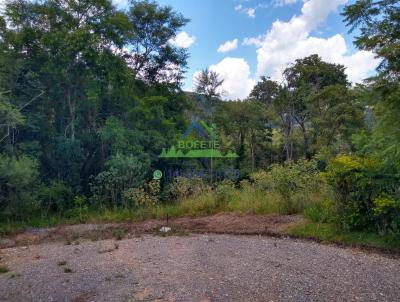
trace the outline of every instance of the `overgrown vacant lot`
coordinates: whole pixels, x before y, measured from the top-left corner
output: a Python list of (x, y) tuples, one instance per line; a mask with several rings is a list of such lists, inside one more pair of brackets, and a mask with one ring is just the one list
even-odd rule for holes
[(400, 221), (400, 0), (269, 0), (246, 1), (112, 0), (0, 0), (0, 302), (21, 301), (203, 301), (399, 301)]
[(376, 254), (291, 239), (243, 235), (215, 235), (200, 234), (184, 236), (169, 236), (165, 237), (148, 235), (120, 240), (83, 241), (69, 245), (60, 242), (1, 249), (1, 263), (9, 268), (9, 272), (0, 274), (0, 301), (196, 301), (397, 301), (400, 293), (400, 260)]

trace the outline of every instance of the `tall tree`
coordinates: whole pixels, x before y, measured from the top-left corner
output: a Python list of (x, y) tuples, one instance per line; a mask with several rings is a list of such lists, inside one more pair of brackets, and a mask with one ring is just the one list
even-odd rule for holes
[(352, 135), (360, 130), (365, 125), (364, 120), (364, 109), (363, 105), (356, 97), (353, 91), (349, 90), (346, 86), (340, 85), (330, 85), (325, 87), (317, 93), (312, 94), (307, 98), (308, 110), (310, 114), (310, 121), (312, 125), (311, 131), (313, 138), (314, 150), (318, 150), (326, 146), (337, 153), (352, 152)]
[(212, 70), (204, 69), (199, 72), (196, 76), (194, 80), (195, 92), (206, 96), (210, 100), (214, 98), (220, 98), (223, 93), (221, 90), (221, 86), (223, 82), (218, 73)]
[(312, 55), (301, 59), (297, 59), (293, 65), (284, 70), (283, 75), (287, 84), (288, 92), (293, 108), (293, 117), (298, 125), (299, 125), (303, 135), (304, 145), (304, 153), (307, 158), (310, 158), (312, 154), (310, 148), (309, 135), (307, 127), (307, 123), (310, 118), (310, 113), (307, 102), (307, 96), (318, 92), (325, 87), (331, 85), (341, 85), (345, 86), (348, 84), (344, 66), (325, 62), (317, 55)]
[(275, 124), (280, 126), (284, 142), (284, 147), (287, 162), (293, 160), (293, 134), (295, 123), (293, 98), (289, 98), (290, 92), (287, 86), (281, 85), (276, 82), (265, 77), (261, 77), (261, 79), (255, 86), (250, 94), (250, 99), (264, 105), (266, 114), (270, 120), (275, 122)]
[[(17, 150), (40, 158), (41, 175), (45, 180), (60, 179), (78, 190), (83, 187), (87, 192), (90, 177), (99, 173), (115, 148), (109, 148), (100, 131), (111, 117), (117, 117), (129, 131), (137, 134), (128, 149), (140, 152), (146, 144), (147, 135), (143, 125), (125, 123), (133, 108), (143, 106), (142, 98), (168, 94), (168, 101), (161, 103), (169, 118), (168, 130), (181, 123), (180, 99), (176, 97), (177, 87), (176, 83), (164, 85), (159, 77), (161, 71), (168, 72), (169, 63), (183, 68), (187, 56), (186, 50), (170, 45), (169, 41), (187, 20), (168, 7), (162, 7), (148, 1), (133, 1), (125, 12), (117, 10), (110, 0), (64, 0), (60, 1), (50, 0), (35, 2), (24, 0), (13, 0), (7, 4), (4, 17), (0, 18), (0, 89), (9, 92), (10, 101), (17, 109), (44, 91), (23, 113), (26, 117), (26, 123), (18, 129)], [(135, 45), (146, 54), (141, 60), (144, 64), (139, 72), (121, 53), (126, 49), (131, 49)], [(160, 121), (164, 122), (165, 116), (154, 114)], [(150, 101), (153, 110), (159, 107)], [(137, 77), (144, 74), (145, 78)]]
[(352, 31), (358, 28), (360, 32), (355, 39), (355, 43), (360, 49), (372, 51), (383, 60), (378, 68), (382, 72), (380, 76), (390, 81), (398, 81), (400, 74), (400, 4), (398, 0), (381, 0), (377, 1), (369, 0), (358, 0), (354, 3), (346, 6), (343, 13), (345, 21)]
[(275, 81), (272, 80), (268, 77), (262, 76), (259, 82), (255, 85), (250, 94), (249, 98), (253, 100), (257, 101), (266, 105), (270, 105), (277, 96), (279, 93), (279, 84)]
[[(360, 49), (372, 51), (382, 60), (378, 70), (380, 72), (377, 76), (370, 80), (374, 101), (368, 104), (374, 108), (375, 118), (375, 126), (372, 132), (372, 137), (366, 140), (366, 149), (379, 154), (386, 159), (388, 166), (393, 167), (393, 163), (400, 163), (400, 129), (397, 124), (400, 118), (400, 102), (399, 102), (400, 90), (400, 4), (398, 0), (382, 0), (378, 1), (368, 0), (357, 0), (357, 1), (345, 7), (343, 14), (347, 23), (351, 31), (358, 29), (359, 33), (355, 39), (355, 43)], [(398, 169), (400, 169), (400, 164), (398, 164)]]
[(215, 120), (223, 131), (225, 140), (224, 144), (229, 145), (233, 145), (239, 157), (237, 158), (236, 165), (237, 168), (242, 168), (242, 172), (254, 170), (262, 159), (266, 157), (265, 142), (270, 140), (271, 132), (265, 112), (265, 107), (261, 104), (256, 102), (245, 100), (247, 101), (226, 101), (219, 103), (215, 116)]
[(135, 73), (136, 77), (150, 83), (154, 83), (162, 81), (179, 84), (182, 79), (182, 75), (186, 65), (188, 54), (186, 49), (175, 46), (171, 41), (176, 36), (178, 32), (189, 20), (185, 18), (181, 14), (176, 12), (169, 6), (161, 7), (155, 1), (144, 0), (133, 1), (128, 13), (129, 20), (132, 27), (129, 33), (128, 45), (123, 52), (125, 57), (132, 66)]

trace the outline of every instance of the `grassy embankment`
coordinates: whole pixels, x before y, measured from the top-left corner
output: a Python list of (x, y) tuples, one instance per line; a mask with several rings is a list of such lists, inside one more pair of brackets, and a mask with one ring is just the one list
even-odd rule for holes
[[(264, 215), (269, 214), (302, 214), (304, 209), (318, 201), (319, 196), (315, 196), (307, 203), (286, 204), (279, 195), (273, 192), (267, 194), (263, 192), (250, 188), (243, 190), (231, 190), (222, 195), (211, 192), (195, 197), (185, 198), (178, 202), (134, 209), (126, 209), (86, 210), (79, 215), (75, 212), (65, 216), (57, 215), (45, 218), (38, 216), (24, 221), (14, 222), (10, 221), (0, 223), (0, 235), (8, 235), (30, 227), (48, 227), (63, 224), (90, 223), (138, 221), (149, 219), (165, 219), (167, 215), (172, 218), (188, 216), (193, 217), (205, 216), (223, 212)], [(308, 221), (289, 230), (287, 235), (303, 238), (308, 238), (324, 242), (370, 247), (393, 251), (400, 252), (400, 237), (393, 235), (380, 235), (375, 233), (361, 232), (352, 232), (344, 231), (330, 223), (320, 223)]]

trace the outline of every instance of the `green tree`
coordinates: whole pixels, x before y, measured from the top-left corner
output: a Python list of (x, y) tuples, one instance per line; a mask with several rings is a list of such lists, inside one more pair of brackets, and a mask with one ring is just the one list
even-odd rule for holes
[(400, 48), (399, 44), (400, 34), (400, 8), (398, 0), (382, 0), (378, 1), (368, 0), (358, 0), (354, 3), (346, 6), (343, 13), (345, 20), (351, 31), (358, 29), (359, 33), (355, 39), (356, 46), (364, 50), (373, 51), (376, 55), (382, 59), (379, 69), (382, 73), (379, 75), (390, 82), (394, 82), (398, 81), (400, 73)]
[(325, 87), (318, 92), (311, 95), (306, 100), (311, 123), (313, 128), (311, 130), (313, 138), (314, 150), (319, 150), (323, 147), (329, 147), (335, 154), (352, 151), (352, 135), (360, 130), (365, 125), (364, 120), (364, 109), (363, 105), (356, 97), (354, 93), (345, 86), (341, 85), (331, 85)]
[(204, 69), (199, 72), (196, 76), (194, 82), (195, 88), (195, 92), (199, 94), (205, 95), (209, 100), (216, 98), (220, 98), (224, 92), (221, 92), (221, 86), (224, 81), (220, 77), (218, 73), (212, 70)]
[[(126, 11), (118, 11), (110, 0), (62, 1), (49, 0), (37, 2), (18, 0), (7, 3), (5, 14), (0, 23), (0, 89), (7, 91), (13, 107), (20, 108), (29, 103), (23, 111), (27, 123), (18, 127), (18, 136), (15, 142), (15, 152), (31, 154), (39, 159), (42, 176), (46, 181), (59, 180), (79, 191), (89, 193), (89, 179), (103, 170), (105, 162), (118, 151), (125, 154), (131, 151), (135, 154), (148, 151), (153, 159), (166, 140), (176, 136), (171, 133), (182, 126), (184, 100), (176, 82), (161, 77), (162, 73), (169, 74), (169, 67), (176, 66), (182, 71), (186, 63), (187, 51), (174, 46), (169, 42), (188, 20), (168, 7), (163, 7), (149, 1), (133, 1)], [(139, 48), (141, 66), (139, 71), (131, 61), (134, 47)], [(152, 111), (152, 121), (146, 121), (142, 116), (132, 122), (131, 118), (138, 112)], [(163, 96), (166, 100), (161, 106), (149, 99)], [(109, 136), (116, 131), (122, 135), (114, 137)], [(123, 52), (128, 49), (132, 50), (127, 55)], [(148, 130), (151, 123), (153, 133)], [(28, 102), (39, 95), (34, 102)], [(159, 116), (157, 110), (164, 111)]]
[(256, 101), (260, 102), (266, 105), (270, 105), (277, 96), (278, 96), (279, 92), (279, 84), (275, 81), (272, 80), (268, 77), (262, 76), (259, 82), (255, 85), (250, 94), (249, 98)]
[(139, 1), (132, 1), (132, 5), (128, 11), (128, 17), (132, 28), (129, 32), (128, 41), (128, 48), (132, 51), (125, 51), (124, 56), (131, 65), (137, 77), (149, 83), (155, 83), (163, 81), (178, 83), (182, 80), (182, 71), (185, 69), (188, 56), (186, 49), (175, 46), (171, 42), (178, 32), (189, 20), (185, 18), (181, 14), (176, 12), (169, 6), (161, 7), (155, 1), (144, 0)]
[(266, 117), (275, 124), (273, 125), (279, 127), (283, 137), (286, 160), (290, 162), (293, 158), (293, 134), (295, 125), (294, 112), (293, 98), (290, 98), (290, 95), (288, 87), (284, 85), (280, 85), (276, 82), (264, 77), (262, 77), (260, 82), (257, 83), (250, 94), (250, 99), (264, 105)]
[(0, 154), (0, 212), (6, 215), (7, 217), (17, 219), (24, 219), (37, 210), (38, 206), (37, 200), (39, 185), (39, 174), (37, 161), (27, 156), (22, 156), (18, 158)]
[(307, 104), (307, 97), (312, 94), (318, 93), (322, 88), (332, 85), (340, 85), (345, 86), (348, 84), (346, 75), (344, 71), (345, 69), (344, 65), (333, 64), (325, 62), (317, 55), (312, 55), (301, 59), (297, 59), (294, 64), (286, 69), (283, 73), (287, 85), (289, 101), (292, 115), (293, 118), (302, 131), (304, 144), (304, 155), (308, 158), (310, 158), (312, 154), (310, 148), (310, 141), (307, 124), (310, 119), (310, 104)]
[(360, 49), (373, 51), (382, 61), (378, 69), (381, 72), (375, 77), (370, 80), (369, 94), (364, 95), (371, 109), (373, 108), (375, 123), (370, 137), (363, 139), (365, 143), (363, 147), (364, 151), (371, 153), (378, 154), (383, 157), (388, 165), (397, 164), (398, 170), (400, 166), (400, 129), (398, 126), (398, 122), (400, 114), (400, 105), (399, 101), (400, 93), (399, 74), (400, 76), (400, 49), (399, 45), (400, 33), (400, 9), (399, 2), (395, 0), (384, 0), (380, 1), (364, 0), (359, 0), (354, 3), (346, 6), (343, 13), (346, 21), (351, 30), (359, 30), (359, 34), (355, 37), (355, 43)]
[(17, 108), (7, 101), (4, 93), (0, 93), (0, 143), (4, 142), (10, 136), (11, 132), (18, 126), (24, 124), (24, 117)]
[(264, 107), (263, 105), (252, 101), (225, 101), (218, 104), (215, 116), (215, 120), (224, 134), (222, 138), (224, 146), (233, 146), (239, 157), (236, 162), (236, 168), (243, 168), (243, 172), (254, 170), (267, 155), (267, 144), (271, 138), (271, 130), (268, 125)]

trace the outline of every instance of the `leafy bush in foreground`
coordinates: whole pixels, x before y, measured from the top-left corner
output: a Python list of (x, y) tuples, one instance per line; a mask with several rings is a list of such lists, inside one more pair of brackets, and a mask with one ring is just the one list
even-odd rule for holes
[(195, 198), (203, 194), (210, 192), (211, 186), (204, 180), (200, 178), (195, 178), (191, 179), (183, 177), (178, 177), (173, 180), (173, 182), (169, 184), (168, 188), (166, 189), (170, 198), (173, 200), (179, 201), (185, 198), (191, 197)]
[(98, 174), (91, 185), (91, 189), (94, 203), (103, 206), (127, 206), (127, 201), (125, 198), (124, 192), (130, 189), (137, 188), (143, 183), (146, 174), (149, 168), (149, 161), (145, 159), (130, 155), (117, 154), (110, 159), (106, 164), (106, 170)]
[(148, 206), (152, 206), (156, 205), (159, 201), (160, 195), (160, 180), (152, 180), (137, 188), (133, 188), (126, 190), (124, 194), (130, 206), (137, 206), (135, 207), (143, 206), (147, 207)]
[(323, 174), (329, 183), (333, 188), (337, 196), (336, 200), (337, 220), (343, 227), (350, 229), (373, 229), (382, 231), (386, 231), (390, 228), (395, 231), (398, 230), (397, 224), (399, 220), (398, 202), (399, 186), (398, 177), (394, 174), (386, 173), (382, 161), (374, 157), (367, 157), (363, 158), (352, 155), (345, 155), (337, 157), (331, 161), (327, 168), (327, 172)]
[(258, 190), (277, 193), (280, 197), (280, 204), (281, 212), (289, 214), (298, 213), (313, 199), (312, 195), (319, 192), (323, 187), (324, 185), (319, 176), (319, 172), (314, 161), (302, 160), (296, 163), (291, 162), (280, 165), (273, 165), (270, 171), (262, 171), (252, 174), (250, 178), (253, 186)]

